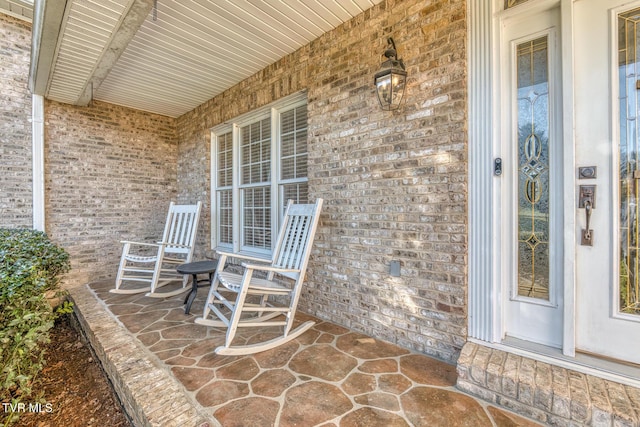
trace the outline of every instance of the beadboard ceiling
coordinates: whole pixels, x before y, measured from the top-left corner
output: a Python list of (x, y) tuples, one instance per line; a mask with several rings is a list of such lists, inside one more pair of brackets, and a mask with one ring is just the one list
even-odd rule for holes
[(33, 91), (53, 100), (76, 105), (85, 105), (93, 99), (173, 117), (180, 116), (206, 101), (383, 0), (155, 0), (57, 0), (47, 0), (46, 6), (35, 0), (34, 35), (36, 41), (32, 56), (31, 85)]
[(0, 0), (0, 13), (15, 17), (26, 21), (31, 22), (33, 18), (33, 0)]

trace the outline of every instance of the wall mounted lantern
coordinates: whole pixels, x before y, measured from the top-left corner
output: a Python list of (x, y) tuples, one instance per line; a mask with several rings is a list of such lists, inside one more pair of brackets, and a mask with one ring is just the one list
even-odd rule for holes
[(382, 63), (379, 71), (375, 74), (374, 81), (376, 88), (378, 99), (383, 110), (395, 110), (399, 108), (405, 89), (407, 73), (402, 59), (398, 59), (395, 43), (391, 37), (388, 38), (388, 46), (383, 55), (388, 59)]

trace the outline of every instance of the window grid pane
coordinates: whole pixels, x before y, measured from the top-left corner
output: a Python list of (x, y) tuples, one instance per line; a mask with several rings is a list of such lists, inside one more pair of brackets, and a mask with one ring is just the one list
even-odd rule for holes
[(281, 180), (287, 180), (307, 177), (307, 111), (306, 104), (282, 113), (281, 118)]
[(217, 138), (218, 146), (217, 154), (218, 162), (218, 187), (227, 187), (232, 185), (232, 147), (233, 149), (232, 140), (232, 132), (225, 133), (227, 134), (222, 135)]
[(282, 207), (286, 207), (288, 200), (292, 200), (296, 203), (308, 203), (308, 182), (302, 182), (296, 183), (284, 184), (280, 186), (281, 190), (281, 201)]
[(243, 190), (243, 246), (267, 250), (271, 250), (271, 202), (270, 187), (252, 187)]
[(271, 126), (269, 117), (241, 128), (241, 184), (246, 185), (246, 184), (265, 183), (270, 180), (271, 154)]
[(232, 202), (233, 200), (232, 189), (218, 191), (217, 203), (218, 213), (218, 239), (220, 244), (227, 244), (231, 245), (233, 242), (233, 229), (232, 225), (233, 221), (232, 212)]

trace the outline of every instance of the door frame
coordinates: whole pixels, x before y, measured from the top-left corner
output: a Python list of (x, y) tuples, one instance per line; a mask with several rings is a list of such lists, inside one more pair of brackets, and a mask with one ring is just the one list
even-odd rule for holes
[[(502, 296), (505, 291), (501, 284), (503, 254), (499, 243), (502, 238), (501, 203), (497, 195), (504, 185), (501, 177), (493, 175), (493, 163), (500, 150), (501, 126), (497, 119), (500, 115), (503, 89), (500, 79), (500, 56), (495, 49), (503, 45), (501, 37), (501, 26), (504, 20), (523, 14), (534, 14), (560, 5), (560, 38), (562, 42), (560, 57), (562, 62), (561, 83), (563, 93), (561, 111), (563, 118), (562, 141), (574, 141), (573, 118), (572, 17), (573, 0), (531, 0), (514, 9), (502, 10), (503, 0), (494, 0), (483, 2), (469, 2), (470, 31), (469, 36), (469, 266), (469, 339), (501, 345), (504, 334), (504, 309)], [(571, 357), (575, 355), (575, 245), (566, 245), (563, 251), (563, 276), (564, 295), (562, 354)], [(573, 209), (563, 209), (563, 241), (575, 241), (575, 213)], [(570, 173), (563, 173), (561, 187), (566, 199), (575, 200), (576, 176)], [(562, 165), (564, 171), (574, 170), (575, 152), (573, 144), (565, 144)]]
[[(604, 361), (576, 353), (575, 342), (576, 326), (576, 244), (565, 246), (563, 259), (564, 303), (563, 347), (561, 351), (540, 345), (523, 346), (518, 343), (502, 341), (502, 321), (501, 290), (494, 285), (501, 274), (500, 253), (495, 252), (494, 242), (502, 237), (499, 219), (500, 206), (494, 190), (496, 178), (493, 173), (493, 164), (496, 151), (496, 139), (500, 134), (500, 127), (496, 125), (501, 97), (501, 85), (497, 75), (500, 57), (493, 49), (500, 44), (500, 21), (508, 17), (512, 10), (502, 11), (504, 0), (468, 1), (468, 147), (469, 187), (468, 194), (469, 278), (467, 311), (468, 317), (468, 341), (531, 359), (640, 388), (640, 369)], [(563, 140), (572, 142), (565, 145), (563, 167), (569, 171), (574, 171), (576, 158), (574, 126), (573, 35), (574, 0), (531, 0), (518, 6), (518, 11), (533, 13), (559, 5), (561, 9), (562, 69), (562, 88)], [(576, 230), (577, 209), (564, 209), (564, 240), (577, 242)], [(562, 187), (566, 198), (577, 199), (577, 173), (565, 173)]]

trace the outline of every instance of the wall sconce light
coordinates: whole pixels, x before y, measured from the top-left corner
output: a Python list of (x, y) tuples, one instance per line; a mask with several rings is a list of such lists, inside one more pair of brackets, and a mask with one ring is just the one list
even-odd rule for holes
[(398, 59), (395, 43), (390, 36), (388, 39), (388, 46), (383, 55), (388, 59), (382, 63), (379, 71), (375, 74), (374, 81), (376, 88), (378, 99), (383, 110), (395, 110), (399, 108), (405, 89), (407, 73), (402, 59)]

